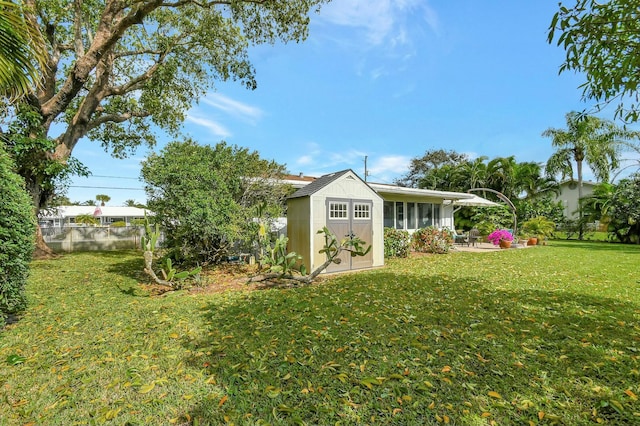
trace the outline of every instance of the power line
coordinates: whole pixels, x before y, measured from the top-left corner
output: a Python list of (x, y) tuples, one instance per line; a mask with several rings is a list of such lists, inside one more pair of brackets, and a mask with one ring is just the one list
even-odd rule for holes
[(92, 174), (88, 176), (85, 176), (85, 178), (89, 178), (93, 177), (104, 178), (123, 179), (135, 180), (139, 180), (139, 178), (128, 177), (118, 176), (114, 176), (98, 175), (94, 175)]
[(100, 189), (104, 189), (125, 190), (131, 190), (144, 191), (144, 189), (142, 188), (122, 187), (117, 187), (97, 186), (77, 185), (69, 185), (69, 187), (75, 188), (79, 188)]

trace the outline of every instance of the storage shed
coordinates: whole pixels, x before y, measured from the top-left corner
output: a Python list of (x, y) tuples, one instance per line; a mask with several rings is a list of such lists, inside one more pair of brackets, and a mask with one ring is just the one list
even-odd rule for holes
[(372, 247), (370, 252), (365, 256), (352, 257), (349, 252), (342, 252), (340, 264), (331, 264), (325, 272), (335, 272), (384, 266), (383, 225), (383, 199), (365, 182), (349, 169), (323, 176), (296, 191), (287, 201), (287, 233), (289, 240), (289, 252), (293, 251), (303, 256), (303, 262), (309, 271), (313, 271), (326, 261), (326, 255), (318, 253), (324, 247), (324, 235), (316, 233), (325, 226), (340, 239), (358, 237)]

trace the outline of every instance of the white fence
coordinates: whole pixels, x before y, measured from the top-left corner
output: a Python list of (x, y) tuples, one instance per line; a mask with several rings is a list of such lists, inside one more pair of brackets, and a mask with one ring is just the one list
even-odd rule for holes
[[(50, 248), (57, 252), (87, 251), (98, 250), (108, 250), (141, 249), (141, 238), (144, 234), (144, 228), (139, 226), (131, 227), (105, 227), (83, 226), (74, 226), (72, 227), (43, 227), (41, 230), (45, 241)], [(164, 239), (162, 234), (158, 242), (159, 243)]]

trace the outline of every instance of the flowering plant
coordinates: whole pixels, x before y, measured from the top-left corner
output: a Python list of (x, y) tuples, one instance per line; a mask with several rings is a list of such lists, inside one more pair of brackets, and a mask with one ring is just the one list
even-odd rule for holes
[(499, 245), (500, 241), (513, 241), (513, 236), (511, 232), (505, 229), (494, 230), (491, 234), (487, 235), (487, 239), (495, 245)]

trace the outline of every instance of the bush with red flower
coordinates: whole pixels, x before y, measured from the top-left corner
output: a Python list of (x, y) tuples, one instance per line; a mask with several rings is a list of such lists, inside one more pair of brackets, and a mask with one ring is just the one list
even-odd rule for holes
[(412, 244), (415, 251), (427, 253), (445, 254), (449, 252), (453, 245), (453, 237), (451, 231), (444, 229), (441, 230), (434, 227), (427, 227), (416, 230), (412, 236)]
[(495, 245), (499, 245), (501, 240), (502, 241), (513, 241), (513, 237), (512, 233), (508, 230), (504, 229), (499, 229), (492, 232), (492, 233), (487, 236), (487, 240), (491, 242)]

